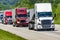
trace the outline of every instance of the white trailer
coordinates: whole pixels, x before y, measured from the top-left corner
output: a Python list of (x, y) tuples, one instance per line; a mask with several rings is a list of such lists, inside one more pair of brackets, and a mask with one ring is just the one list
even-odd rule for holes
[(31, 21), (34, 14), (34, 9), (28, 9), (27, 11), (28, 21)]
[(12, 9), (12, 21), (15, 22), (16, 20), (15, 16), (16, 12), (15, 9)]
[[(35, 7), (33, 11), (31, 9), (30, 13), (30, 17), (29, 28), (30, 29), (38, 30), (39, 29), (49, 29), (54, 30), (55, 28), (54, 21), (52, 16), (52, 12), (51, 3), (37, 3), (36, 2)], [(33, 15), (33, 16), (32, 17), (32, 15)]]

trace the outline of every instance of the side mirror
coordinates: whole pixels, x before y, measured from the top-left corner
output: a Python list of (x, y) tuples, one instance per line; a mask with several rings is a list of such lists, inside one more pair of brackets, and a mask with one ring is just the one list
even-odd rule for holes
[(56, 17), (56, 13), (55, 12), (53, 19)]
[(54, 17), (56, 17), (56, 13), (55, 12)]

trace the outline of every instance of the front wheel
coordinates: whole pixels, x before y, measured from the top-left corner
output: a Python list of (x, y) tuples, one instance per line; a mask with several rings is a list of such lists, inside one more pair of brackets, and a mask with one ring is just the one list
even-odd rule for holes
[(29, 30), (33, 30), (34, 28), (34, 24), (29, 23), (28, 26), (29, 26)]
[(15, 27), (15, 24), (13, 24), (13, 27)]
[(14, 28), (16, 26), (14, 22), (13, 25)]
[(15, 25), (12, 26), (15, 27)]

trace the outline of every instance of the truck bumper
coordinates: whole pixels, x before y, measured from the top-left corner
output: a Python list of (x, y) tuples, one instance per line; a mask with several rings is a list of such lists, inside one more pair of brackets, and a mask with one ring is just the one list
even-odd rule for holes
[(28, 26), (28, 23), (22, 23), (23, 26)]
[(55, 25), (53, 23), (50, 27), (46, 25), (46, 26), (43, 27), (42, 25), (38, 25), (37, 28), (40, 29), (50, 29), (55, 28)]
[(13, 22), (12, 21), (8, 21), (8, 24), (13, 24)]
[(18, 26), (28, 26), (28, 23), (17, 23)]
[(13, 24), (13, 22), (5, 22), (5, 24)]

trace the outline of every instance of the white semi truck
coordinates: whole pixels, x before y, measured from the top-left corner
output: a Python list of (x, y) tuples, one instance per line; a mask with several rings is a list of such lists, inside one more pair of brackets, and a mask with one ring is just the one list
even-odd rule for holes
[(28, 25), (30, 30), (32, 29), (37, 30), (42, 29), (46, 29), (55, 30), (54, 19), (54, 17), (52, 15), (52, 10), (51, 3), (36, 3), (34, 9), (32, 9), (29, 11), (30, 15), (30, 20)]

